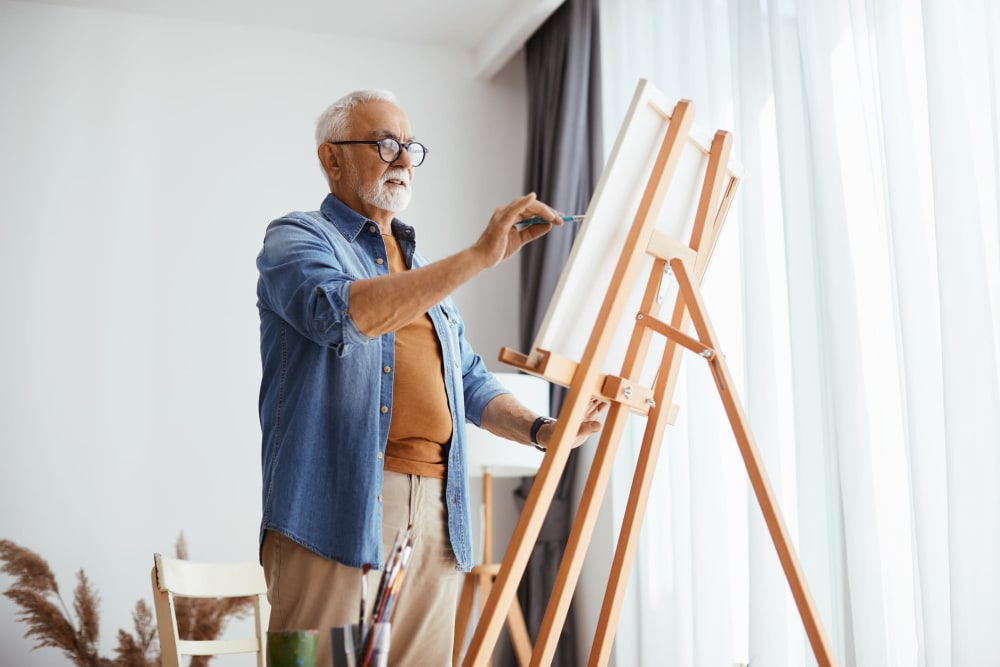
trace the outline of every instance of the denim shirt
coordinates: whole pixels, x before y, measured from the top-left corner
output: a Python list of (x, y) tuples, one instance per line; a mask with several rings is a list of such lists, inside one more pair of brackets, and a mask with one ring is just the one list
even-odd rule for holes
[[(360, 332), (350, 315), (349, 290), (352, 281), (387, 274), (390, 268), (379, 226), (352, 210), (331, 194), (323, 201), (320, 211), (291, 213), (270, 223), (257, 259), (262, 371), (259, 405), (262, 434), (263, 511), (260, 534), (261, 543), (266, 529), (279, 532), (318, 554), (353, 567), (383, 563), (381, 498), (384, 456), (393, 404), (394, 332), (371, 338)], [(472, 555), (464, 422), (478, 424), (487, 403), (507, 390), (495, 379), (464, 337), (464, 326), (455, 305), (449, 297), (428, 311), (441, 346), (445, 387), (454, 429), (447, 451), (446, 501), (450, 539), (460, 571), (470, 570)], [(415, 251), (415, 231), (395, 218), (391, 224), (408, 266), (419, 267), (429, 262)]]

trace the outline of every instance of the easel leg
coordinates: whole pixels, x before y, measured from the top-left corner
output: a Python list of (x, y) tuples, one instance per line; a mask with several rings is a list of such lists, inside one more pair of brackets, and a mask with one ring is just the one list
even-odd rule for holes
[[(681, 350), (674, 342), (668, 340), (662, 358), (654, 392), (656, 404), (649, 414), (628, 500), (589, 661), (591, 667), (608, 664), (632, 564), (666, 425), (669, 421), (670, 399), (674, 394), (681, 362)], [(720, 200), (727, 176), (726, 169), (732, 145), (732, 137), (729, 132), (718, 131), (713, 139), (690, 246), (695, 250), (710, 249), (697, 255), (694, 272), (700, 279), (718, 235), (720, 217), (711, 215), (712, 211), (720, 211)], [(670, 325), (681, 332), (687, 330), (691, 318), (683, 300), (677, 300)], [(643, 307), (643, 313), (656, 314), (648, 295)], [(666, 264), (666, 259), (658, 259), (653, 274), (659, 274)], [(722, 211), (729, 206), (723, 204)]]
[(463, 664), (466, 667), (482, 667), (489, 659), (489, 654), (496, 644), (504, 619), (514, 601), (517, 584), (522, 577), (532, 550), (538, 538), (547, 508), (550, 506), (571, 451), (570, 442), (583, 419), (591, 393), (582, 389), (589, 384), (581, 381), (580, 385), (571, 388), (557, 422), (551, 445), (536, 476), (510, 542), (489, 598), (477, 625)]
[[(668, 401), (658, 400), (657, 405), (650, 412), (635, 470), (616, 549), (588, 663), (590, 667), (608, 664), (631, 568), (654, 474), (671, 406)], [(669, 341), (664, 352), (665, 366), (670, 370), (662, 375), (654, 392), (659, 397), (672, 396), (680, 365), (680, 349)]]
[[(820, 667), (836, 665), (833, 654), (806, 583), (805, 576), (793, 547), (741, 404), (732, 389), (734, 385), (727, 366), (717, 353), (707, 359), (745, 464), (749, 480), (756, 496), (815, 656)], [(680, 288), (688, 307), (694, 326), (702, 343), (714, 350), (719, 350), (718, 342), (699, 292), (693, 284), (682, 262), (671, 262)]]
[[(553, 661), (558, 640), (566, 619), (573, 593), (577, 584), (615, 461), (630, 410), (621, 403), (614, 403), (609, 411), (586, 483), (581, 495), (574, 522), (536, 644), (532, 666), (549, 665)], [(637, 325), (634, 330), (623, 363), (623, 376), (630, 377), (639, 372), (647, 353), (652, 336), (646, 327)], [(659, 296), (666, 260), (658, 259), (654, 263), (644, 295), (642, 305), (644, 311), (659, 312)], [(658, 402), (663, 394), (653, 392)], [(668, 405), (663, 415), (670, 414)]]
[(559, 637), (566, 618), (572, 597), (594, 529), (600, 507), (628, 415), (628, 410), (620, 404), (614, 404), (610, 409), (577, 511), (573, 526), (564, 551), (557, 578), (554, 584), (532, 656), (531, 666), (550, 665), (554, 657)]

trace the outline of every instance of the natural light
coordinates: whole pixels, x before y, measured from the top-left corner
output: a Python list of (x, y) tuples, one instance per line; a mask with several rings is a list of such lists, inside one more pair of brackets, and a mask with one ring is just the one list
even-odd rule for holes
[[(648, 78), (671, 99), (693, 99), (701, 128), (731, 130), (746, 176), (702, 288), (835, 656), (842, 665), (979, 665), (1000, 661), (989, 620), (1000, 615), (1000, 536), (1000, 453), (1000, 230), (997, 199), (1000, 180), (1000, 69), (996, 40), (1000, 10), (979, 2), (930, 7), (915, 0), (816, 3), (624, 0), (601, 3), (605, 137), (614, 137), (637, 79)], [(674, 401), (682, 407), (677, 424), (668, 429), (640, 545), (632, 599), (641, 621), (637, 651), (641, 664), (816, 664), (763, 523), (710, 375), (697, 357), (689, 354)], [(621, 499), (628, 476), (616, 471), (611, 494)]]

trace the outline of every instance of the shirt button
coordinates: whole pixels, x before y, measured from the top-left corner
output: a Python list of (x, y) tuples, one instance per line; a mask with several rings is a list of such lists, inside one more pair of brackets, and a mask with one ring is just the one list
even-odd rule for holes
[(383, 367), (383, 372), (387, 374), (391, 372), (391, 367), (387, 365)]
[(377, 258), (376, 260), (376, 264), (381, 265), (385, 262), (384, 261), (382, 258)]
[(377, 455), (377, 457), (380, 461), (383, 457), (383, 454), (380, 450)]
[(381, 412), (382, 414), (386, 414), (389, 410), (388, 406), (383, 405), (381, 408)]
[(373, 233), (376, 232), (376, 226), (372, 225), (369, 227), (369, 231)]
[(378, 495), (377, 499), (379, 503), (382, 503), (383, 501), (383, 497), (382, 495)]

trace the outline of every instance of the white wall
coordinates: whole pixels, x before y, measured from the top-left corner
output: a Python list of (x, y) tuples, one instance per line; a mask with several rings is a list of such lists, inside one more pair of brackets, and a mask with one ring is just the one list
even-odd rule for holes
[[(150, 599), (148, 576), (153, 551), (169, 552), (183, 529), (193, 559), (254, 559), (259, 515), (259, 429), (256, 411), (259, 371), (254, 261), (267, 222), (292, 209), (316, 209), (325, 192), (311, 140), (314, 118), (337, 95), (358, 87), (393, 88), (432, 154), (415, 179), (415, 201), (404, 217), (418, 228), (418, 247), (429, 256), (442, 256), (472, 242), (494, 208), (521, 193), (524, 158), (525, 92), (520, 57), (491, 82), (477, 81), (469, 54), (441, 48), (112, 13), (2, 0), (0, 4), (0, 301), (0, 536), (32, 549), (49, 560), (69, 605), (79, 567), (99, 590), (104, 652), (110, 655), (118, 627), (130, 627), (130, 612), (138, 598)], [(475, 344), (493, 368), (500, 345), (516, 345), (517, 271), (512, 262), (476, 279), (457, 294)], [(0, 598), (0, 664), (37, 665), (69, 664), (53, 649), (31, 650), (13, 604)], [(9, 587), (10, 578), (0, 574), (0, 590)]]

